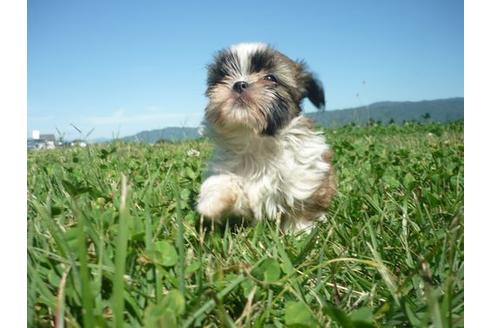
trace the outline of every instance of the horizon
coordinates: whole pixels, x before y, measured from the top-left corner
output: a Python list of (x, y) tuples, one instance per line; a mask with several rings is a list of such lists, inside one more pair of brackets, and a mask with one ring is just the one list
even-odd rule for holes
[[(449, 97), (447, 98), (429, 99), (425, 99), (413, 101), (400, 101), (384, 100), (378, 101), (363, 105), (355, 107), (341, 108), (336, 108), (328, 110), (316, 110), (308, 113), (325, 112), (327, 111), (332, 112), (350, 110), (358, 110), (371, 107), (378, 104), (387, 103), (419, 103), (423, 102), (444, 101), (458, 99), (462, 99), (464, 102), (464, 97)], [(195, 126), (182, 126), (174, 125), (141, 130), (131, 134), (131, 135), (116, 136), (106, 137), (101, 137), (82, 139), (82, 140), (90, 142), (96, 142), (112, 140), (128, 138), (133, 137), (141, 133), (157, 131), (168, 129), (181, 129), (185, 128), (194, 129), (199, 129), (203, 126), (201, 122)], [(34, 131), (41, 132), (41, 134), (53, 134), (57, 137), (57, 133), (48, 132), (44, 133), (38, 130), (33, 130), (28, 132), (27, 140), (32, 140), (32, 134)], [(80, 131), (79, 135), (73, 137), (72, 141), (82, 138)]]
[[(324, 84), (328, 111), (365, 106), (380, 101), (417, 101), (464, 97), (463, 2), (442, 0), (429, 3), (421, 0), (410, 3), (395, 3), (388, 0), (374, 3), (353, 0), (349, 3), (317, 2), (293, 11), (286, 2), (282, 5), (252, 1), (247, 7), (223, 2), (208, 4), (192, 2), (167, 4), (153, 1), (146, 3), (145, 7), (125, 1), (67, 3), (59, 0), (46, 3), (28, 0), (28, 138), (33, 129), (55, 134), (58, 129), (71, 139), (80, 135), (69, 123), (73, 123), (85, 133), (95, 129), (90, 138), (133, 135), (141, 131), (173, 127), (198, 127), (206, 104), (205, 92), (206, 68), (216, 50), (243, 41), (262, 41), (270, 44), (293, 59), (304, 59)], [(236, 27), (238, 13), (247, 18), (247, 27)], [(316, 111), (306, 100), (303, 106), (305, 112)]]

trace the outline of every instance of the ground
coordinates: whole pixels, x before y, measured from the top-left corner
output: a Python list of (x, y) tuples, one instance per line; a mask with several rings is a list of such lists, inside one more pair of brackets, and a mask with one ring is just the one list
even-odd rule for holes
[(316, 327), (320, 326), (347, 327), (427, 326), (440, 327), (463, 326), (464, 307), (463, 122), (448, 124), (414, 124), (358, 127), (354, 126), (326, 130), (325, 134), (334, 151), (333, 161), (338, 173), (338, 193), (328, 212), (328, 219), (309, 234), (284, 236), (272, 221), (233, 230), (228, 225), (209, 231), (202, 231), (194, 208), (203, 170), (213, 148), (207, 140), (147, 145), (113, 143), (82, 148), (30, 151), (28, 157), (28, 326), (47, 327), (63, 323), (67, 326), (162, 327)]

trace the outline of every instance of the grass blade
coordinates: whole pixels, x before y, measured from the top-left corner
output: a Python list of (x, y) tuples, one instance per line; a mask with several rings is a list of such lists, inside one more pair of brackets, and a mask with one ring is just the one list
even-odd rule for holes
[(114, 321), (114, 327), (118, 328), (123, 327), (124, 317), (124, 281), (126, 258), (128, 239), (128, 224), (129, 216), (127, 206), (128, 189), (126, 176), (122, 175), (121, 190), (121, 198), (119, 212), (119, 225), (116, 248), (115, 273), (113, 279), (113, 293), (112, 297)]
[(174, 191), (176, 202), (176, 219), (178, 227), (178, 231), (177, 238), (176, 242), (178, 251), (178, 275), (179, 289), (183, 296), (185, 295), (185, 261), (184, 238), (184, 228), (181, 203), (179, 188), (178, 183), (176, 180)]
[(76, 209), (77, 216), (79, 220), (78, 227), (79, 225), (78, 236), (78, 245), (79, 257), (80, 271), (81, 285), (83, 312), (83, 321), (85, 327), (94, 327), (93, 304), (92, 287), (90, 283), (90, 275), (88, 267), (87, 252), (87, 248), (85, 230), (85, 217)]

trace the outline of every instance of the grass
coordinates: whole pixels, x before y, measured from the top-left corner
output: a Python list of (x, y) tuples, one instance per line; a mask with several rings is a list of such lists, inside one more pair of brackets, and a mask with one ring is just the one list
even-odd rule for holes
[(283, 235), (271, 221), (235, 230), (226, 225), (207, 232), (200, 228), (199, 219), (193, 207), (201, 181), (201, 173), (213, 149), (206, 140), (156, 145), (109, 144), (78, 148), (30, 152), (28, 156), (28, 321), (29, 327), (283, 327), (389, 327), (421, 326), (446, 327), (463, 326), (464, 306), (463, 123), (419, 125), (408, 123), (403, 126), (348, 127), (324, 131), (334, 150), (339, 191), (330, 209), (328, 222), (317, 226), (309, 235)]

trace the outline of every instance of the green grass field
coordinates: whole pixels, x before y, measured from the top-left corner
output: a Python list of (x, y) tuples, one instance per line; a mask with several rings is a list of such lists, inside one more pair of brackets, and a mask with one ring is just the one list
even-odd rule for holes
[(272, 222), (232, 230), (228, 225), (207, 232), (200, 228), (199, 218), (193, 209), (203, 170), (212, 150), (208, 141), (152, 145), (107, 144), (75, 149), (28, 152), (28, 327), (309, 327), (402, 327), (419, 326), (448, 327), (463, 326), (464, 306), (464, 259), (463, 174), (464, 162), (463, 123), (422, 125), (349, 127), (326, 131), (326, 136), (333, 149), (338, 178), (338, 193), (329, 210), (329, 221), (319, 225), (309, 234), (284, 236)]

